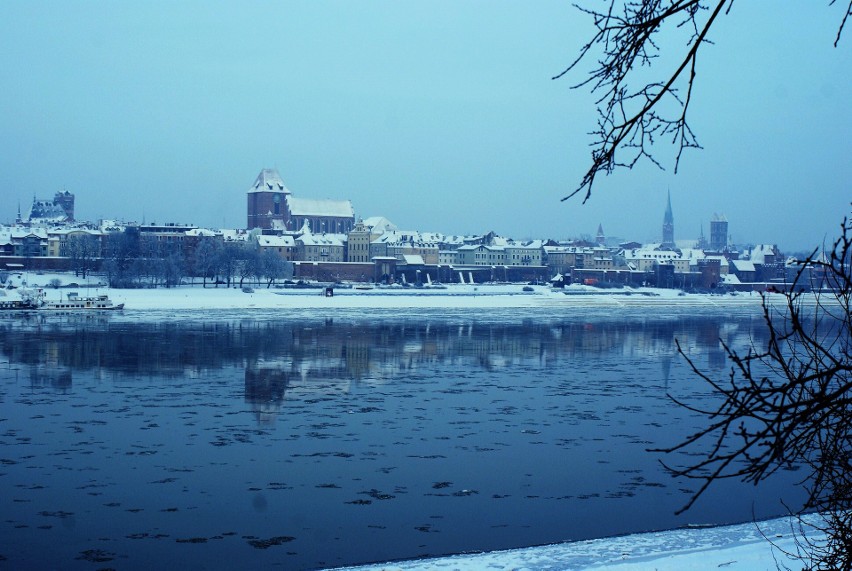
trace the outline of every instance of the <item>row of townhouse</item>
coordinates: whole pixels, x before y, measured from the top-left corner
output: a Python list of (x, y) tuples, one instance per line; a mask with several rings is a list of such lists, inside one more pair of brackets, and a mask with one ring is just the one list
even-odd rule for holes
[(291, 261), (313, 261), (369, 263), (376, 259), (394, 258), (401, 264), (464, 266), (543, 266), (545, 257), (542, 240), (516, 241), (496, 236), (492, 233), (480, 236), (453, 236), (430, 232), (400, 230), (382, 217), (358, 222), (349, 234), (314, 234), (304, 227), (301, 233), (257, 236), (257, 245), (262, 250), (272, 250), (284, 259)]
[(455, 264), (469, 266), (542, 266), (544, 258), (543, 240), (533, 240), (517, 242), (512, 240), (494, 240), (489, 244), (466, 244), (457, 248), (453, 260)]
[(717, 255), (692, 248), (670, 249), (657, 244), (641, 245), (634, 243), (617, 248), (600, 245), (564, 243), (538, 240), (516, 241), (490, 233), (482, 235), (446, 235), (438, 233), (401, 230), (384, 218), (377, 217), (359, 221), (348, 234), (314, 233), (305, 224), (299, 232), (263, 233), (259, 230), (208, 230), (189, 224), (124, 224), (103, 220), (99, 226), (76, 225), (67, 227), (37, 228), (20, 226), (0, 227), (0, 258), (69, 258), (80, 255), (81, 244), (85, 244), (85, 255), (100, 259), (112, 255), (118, 235), (130, 233), (137, 236), (148, 256), (178, 248), (189, 259), (202, 240), (215, 240), (222, 243), (272, 252), (288, 262), (371, 263), (375, 260), (396, 260), (397, 267), (436, 266), (466, 268), (530, 267), (546, 269), (550, 276), (563, 275), (574, 281), (582, 281), (589, 275), (617, 276), (620, 281), (646, 281), (647, 276), (654, 275), (661, 285), (679, 285), (687, 282), (687, 275), (694, 282), (701, 275), (700, 283), (731, 282), (766, 282), (784, 278), (786, 265), (776, 245), (760, 245), (724, 255)]
[(31, 258), (38, 257), (69, 257), (73, 254), (72, 247), (76, 240), (86, 239), (91, 242), (90, 248), (94, 257), (103, 255), (104, 231), (85, 227), (55, 228), (36, 228), (17, 226), (10, 227), (0, 227), (0, 256), (7, 257)]

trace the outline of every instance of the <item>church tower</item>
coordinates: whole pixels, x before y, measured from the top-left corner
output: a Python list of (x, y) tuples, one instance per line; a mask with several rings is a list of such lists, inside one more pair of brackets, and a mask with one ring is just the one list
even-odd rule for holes
[(268, 230), (274, 226), (274, 220), (283, 223), (288, 218), (286, 198), (290, 193), (276, 169), (263, 169), (257, 177), (254, 183), (247, 193), (247, 229), (259, 228)]
[(602, 225), (603, 224), (599, 224), (596, 237), (596, 243), (601, 246), (605, 245), (606, 241), (606, 237), (603, 230)]
[(675, 247), (674, 238), (674, 223), (671, 202), (669, 190), (667, 200), (667, 206), (664, 217), (662, 229), (662, 242), (661, 247), (673, 249)]
[(728, 245), (728, 221), (724, 214), (714, 214), (714, 215), (710, 223), (710, 247), (713, 251), (720, 252), (724, 251)]

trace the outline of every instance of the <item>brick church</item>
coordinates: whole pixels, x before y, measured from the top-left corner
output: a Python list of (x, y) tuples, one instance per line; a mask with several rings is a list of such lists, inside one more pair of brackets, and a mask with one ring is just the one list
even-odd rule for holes
[(307, 225), (312, 233), (348, 233), (354, 226), (354, 210), (350, 200), (310, 199), (295, 197), (285, 185), (277, 169), (263, 169), (247, 193), (247, 228), (273, 229), (284, 231), (297, 231)]

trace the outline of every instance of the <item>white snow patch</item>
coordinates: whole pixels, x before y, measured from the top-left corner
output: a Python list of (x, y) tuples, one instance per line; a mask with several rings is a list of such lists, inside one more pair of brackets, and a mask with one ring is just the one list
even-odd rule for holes
[(727, 571), (774, 571), (778, 568), (796, 568), (797, 561), (788, 555), (796, 552), (796, 535), (800, 530), (796, 519), (781, 518), (760, 522), (717, 527), (681, 529), (519, 549), (340, 568), (349, 571), (407, 571), (439, 569), (469, 571), (486, 569), (539, 570), (655, 571), (675, 571), (721, 569)]

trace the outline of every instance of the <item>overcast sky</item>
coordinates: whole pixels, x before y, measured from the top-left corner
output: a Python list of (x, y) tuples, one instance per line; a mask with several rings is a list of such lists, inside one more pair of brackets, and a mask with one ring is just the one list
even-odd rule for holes
[(736, 2), (730, 15), (722, 16), (700, 56), (691, 122), (705, 150), (686, 153), (678, 175), (647, 166), (599, 181), (590, 202), (558, 200), (577, 186), (588, 164), (590, 132), (597, 120), (592, 96), (569, 88), (582, 75), (552, 82), (594, 30), (589, 19), (565, 2), (438, 1), (170, 2), (53, 2), (8, 0), (0, 4), (0, 221), (13, 222), (19, 201), (25, 215), (34, 196), (49, 198), (64, 188), (76, 195), (77, 219), (116, 218), (130, 220), (189, 222), (208, 227), (243, 227), (246, 222), (246, 192), (262, 167), (276, 167), (293, 194), (306, 198), (350, 198), (359, 217), (383, 215), (402, 228), (454, 233), (482, 233), (492, 229), (503, 236), (565, 238), (595, 233), (600, 222), (608, 235), (644, 241), (659, 240), (667, 190), (671, 191), (676, 238), (696, 238), (715, 212), (727, 214), (732, 238), (738, 242), (775, 242), (788, 251), (806, 248), (834, 235), (852, 197), (852, 105), (852, 28), (835, 49), (832, 44), (846, 5), (808, 0)]

